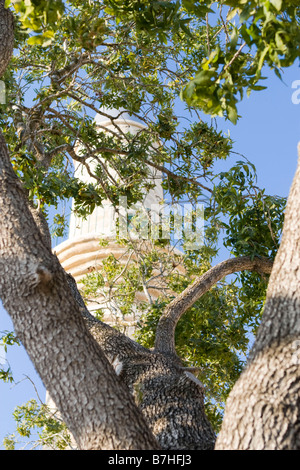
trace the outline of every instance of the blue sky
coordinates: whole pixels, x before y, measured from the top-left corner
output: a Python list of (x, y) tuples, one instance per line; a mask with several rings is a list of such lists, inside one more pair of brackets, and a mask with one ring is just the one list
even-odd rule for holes
[[(297, 90), (292, 88), (293, 81), (300, 80), (300, 68), (295, 65), (284, 72), (283, 83), (273, 74), (265, 83), (268, 87), (266, 91), (254, 92), (239, 105), (239, 113), (242, 117), (236, 126), (218, 118), (218, 125), (220, 130), (229, 131), (234, 143), (234, 150), (242, 154), (256, 166), (258, 177), (258, 186), (266, 188), (266, 193), (273, 195), (287, 196), (290, 188), (297, 164), (297, 144), (300, 139), (300, 104), (292, 103), (292, 96), (297, 97)], [(2, 442), (5, 435), (14, 431), (14, 422), (12, 418), (12, 413), (15, 407), (33, 398), (37, 398), (32, 382), (34, 383), (41, 398), (45, 398), (45, 391), (26, 353), (22, 347), (10, 347), (7, 354), (7, 359), (12, 369), (16, 383), (12, 385), (0, 382), (0, 449), (3, 449)], [(0, 311), (0, 330), (12, 330), (12, 324), (8, 316), (1, 306)], [(230, 162), (241, 159), (238, 155), (233, 155)], [(25, 377), (30, 376), (31, 382)]]

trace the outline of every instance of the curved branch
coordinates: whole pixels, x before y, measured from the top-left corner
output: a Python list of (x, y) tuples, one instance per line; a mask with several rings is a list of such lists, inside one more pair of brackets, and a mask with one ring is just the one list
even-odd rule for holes
[(273, 262), (269, 259), (245, 257), (242, 257), (229, 259), (222, 262), (213, 267), (200, 277), (195, 280), (193, 284), (189, 286), (168, 305), (158, 323), (155, 342), (155, 351), (166, 354), (172, 355), (176, 356), (174, 335), (176, 326), (181, 316), (215, 284), (220, 280), (226, 276), (233, 273), (246, 270), (255, 271), (267, 274), (271, 273)]

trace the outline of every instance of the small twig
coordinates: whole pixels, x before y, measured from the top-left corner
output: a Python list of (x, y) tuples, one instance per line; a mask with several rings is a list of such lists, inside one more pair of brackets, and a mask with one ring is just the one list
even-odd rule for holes
[(40, 398), (39, 394), (35, 385), (31, 378), (25, 374), (23, 374), (25, 378), (21, 380), (16, 383), (15, 382), (15, 386), (27, 379), (28, 380), (30, 381), (33, 386), (36, 393), (38, 399), (42, 405), (44, 405), (44, 401)]
[(207, 46), (208, 56), (210, 56), (211, 50), (210, 46), (209, 33), (209, 29), (208, 16), (208, 12), (206, 15), (206, 34)]
[(230, 40), (229, 32), (228, 31), (227, 26), (222, 16), (222, 3), (220, 6), (220, 16), (221, 22), (222, 22), (226, 37), (226, 42), (227, 44)]
[(199, 372), (203, 369), (199, 367), (194, 367), (190, 366), (192, 367), (182, 367), (181, 369), (184, 371), (195, 373)]
[(232, 58), (224, 68), (223, 71), (224, 72), (229, 68), (239, 55), (244, 47), (245, 47), (246, 43), (245, 41), (244, 43), (242, 43), (238, 50), (236, 52), (233, 56)]

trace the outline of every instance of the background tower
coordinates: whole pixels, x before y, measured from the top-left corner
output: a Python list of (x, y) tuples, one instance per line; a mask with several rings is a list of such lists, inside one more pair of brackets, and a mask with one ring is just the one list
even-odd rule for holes
[[(84, 276), (101, 265), (103, 260), (112, 254), (123, 263), (127, 263), (126, 249), (116, 242), (116, 234), (117, 212), (109, 201), (104, 201), (102, 205), (96, 207), (92, 214), (85, 219), (79, 217), (72, 211), (70, 219), (69, 238), (55, 247), (54, 251), (58, 257), (64, 269), (73, 276), (79, 285)], [(111, 116), (112, 120), (101, 114), (96, 115), (95, 122), (99, 131), (109, 131), (135, 134), (146, 127), (121, 110), (103, 110), (104, 114)], [(154, 203), (158, 205), (163, 200), (162, 177), (161, 172), (149, 168), (151, 181), (154, 186), (145, 196), (143, 202), (139, 204), (146, 210), (150, 210)], [(118, 317), (118, 326), (127, 334), (132, 335), (137, 320), (138, 320), (136, 311), (126, 317), (126, 321)], [(78, 162), (74, 162), (76, 176), (84, 182), (96, 183), (95, 179), (89, 175), (85, 167)], [(102, 320), (113, 325), (117, 319), (111, 317), (111, 313), (108, 308)], [(92, 303), (87, 306), (91, 312), (99, 308), (98, 303)], [(147, 300), (145, 294), (139, 292), (138, 296), (140, 301)], [(91, 168), (96, 166), (97, 160), (89, 162)], [(100, 245), (99, 241), (106, 239), (106, 246)]]

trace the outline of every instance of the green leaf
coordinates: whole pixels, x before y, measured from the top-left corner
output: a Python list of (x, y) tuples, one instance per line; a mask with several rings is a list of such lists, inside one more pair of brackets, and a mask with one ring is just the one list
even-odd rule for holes
[(282, 0), (269, 0), (272, 5), (278, 10), (276, 11), (280, 11), (282, 7)]
[(44, 41), (44, 39), (42, 35), (38, 35), (30, 37), (27, 41), (29, 45), (43, 45)]
[(238, 116), (236, 107), (234, 106), (229, 105), (226, 110), (227, 110), (227, 115), (229, 120), (234, 124), (238, 123), (237, 122), (237, 118)]
[(233, 49), (235, 49), (239, 38), (239, 32), (237, 28), (235, 27), (234, 26), (233, 31), (230, 37), (230, 47)]

